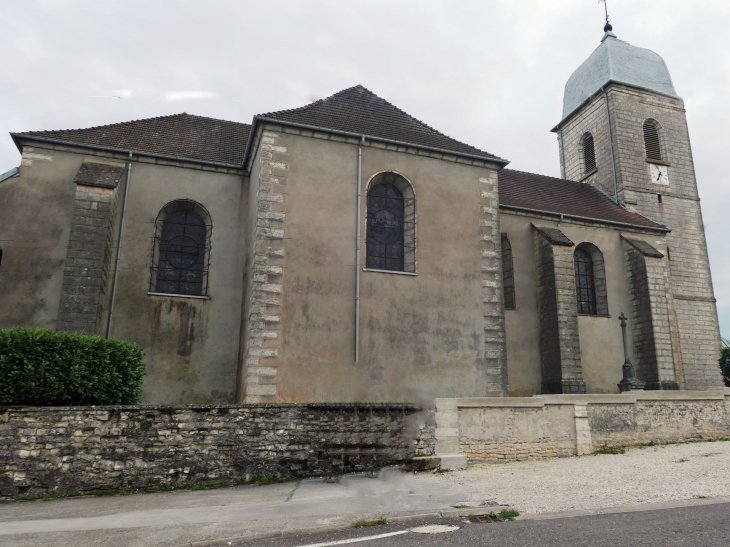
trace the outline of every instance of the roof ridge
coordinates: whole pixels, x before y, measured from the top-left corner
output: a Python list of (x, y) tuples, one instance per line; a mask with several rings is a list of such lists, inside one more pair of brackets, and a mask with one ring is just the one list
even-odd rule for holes
[(21, 135), (37, 135), (61, 132), (81, 132), (85, 131), (130, 125), (137, 123), (158, 120), (176, 118), (186, 117), (210, 120), (220, 122), (231, 123), (246, 126), (250, 126), (250, 124), (228, 120), (195, 115), (184, 112), (179, 113), (124, 121), (88, 127), (71, 129), (61, 129), (34, 131), (26, 131), (17, 133)]

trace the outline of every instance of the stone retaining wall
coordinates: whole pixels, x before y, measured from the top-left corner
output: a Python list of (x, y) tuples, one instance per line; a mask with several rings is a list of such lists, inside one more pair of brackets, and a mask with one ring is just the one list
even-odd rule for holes
[(526, 398), (495, 398), (437, 399), (436, 427), (437, 455), (457, 452), (466, 455), (469, 462), (499, 462), (537, 458), (588, 454), (599, 448), (651, 442), (681, 441), (730, 437), (730, 388), (723, 391), (690, 392), (674, 391), (633, 392), (620, 395), (548, 395)]
[(93, 407), (65, 407), (0, 409), (0, 497), (135, 487), (231, 480), (261, 476), (324, 475), (343, 467), (357, 470), (379, 465), (406, 461), (417, 455), (433, 455), (433, 435), (417, 407), (407, 404), (254, 404), (211, 406), (190, 405), (171, 407), (147, 406)]

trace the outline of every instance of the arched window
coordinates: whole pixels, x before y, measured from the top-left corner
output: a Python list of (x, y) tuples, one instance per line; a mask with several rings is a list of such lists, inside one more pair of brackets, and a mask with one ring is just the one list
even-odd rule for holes
[(191, 296), (207, 296), (211, 229), (210, 215), (200, 204), (189, 200), (179, 200), (166, 204), (159, 213), (155, 223), (155, 232), (150, 287), (151, 293)]
[(584, 173), (586, 174), (596, 170), (596, 160), (594, 142), (593, 137), (591, 133), (586, 133), (583, 137), (582, 142), (584, 166)]
[(411, 184), (402, 176), (394, 172), (385, 172), (377, 175), (371, 180), (367, 195), (366, 268), (370, 269), (407, 272), (416, 273), (415, 251), (415, 196)]
[(576, 290), (578, 313), (588, 315), (608, 315), (607, 289), (603, 256), (599, 249), (591, 243), (582, 243), (575, 248), (574, 259)]
[(504, 305), (505, 309), (516, 309), (516, 304), (514, 277), (513, 260), (511, 244), (506, 233), (501, 233), (502, 266), (504, 295)]
[(659, 123), (650, 119), (645, 121), (643, 128), (646, 152), (646, 156), (648, 160), (662, 161), (662, 156), (659, 133)]

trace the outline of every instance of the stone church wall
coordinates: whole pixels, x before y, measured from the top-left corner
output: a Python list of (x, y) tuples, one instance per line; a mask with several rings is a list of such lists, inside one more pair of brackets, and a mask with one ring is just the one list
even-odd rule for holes
[[(269, 125), (261, 131), (259, 149), (251, 167), (259, 173), (251, 188), (258, 201), (255, 257), (250, 272), (247, 320), (244, 342), (245, 402), (363, 401), (409, 400), (426, 405), (437, 395), (464, 393), (477, 395), (503, 392), (506, 381), (496, 166), (365, 141), (362, 156), (360, 360), (355, 363), (355, 295), (357, 138)], [(366, 212), (368, 180), (383, 171), (396, 171), (412, 183), (416, 200), (416, 275), (366, 270)]]
[(421, 414), (415, 406), (404, 404), (279, 404), (275, 405), (77, 407), (5, 409), (0, 414), (0, 498), (22, 495), (66, 494), (70, 492), (246, 480), (255, 476), (288, 478), (305, 475), (318, 476), (403, 462), (417, 455), (433, 454), (433, 439), (418, 429)]
[[(531, 223), (558, 227), (576, 245), (586, 241), (597, 246), (603, 255), (607, 290), (608, 316), (577, 315), (581, 372), (588, 393), (618, 393), (617, 383), (622, 379), (623, 349), (619, 316), (622, 311), (629, 316), (632, 308), (628, 282), (626, 257), (621, 238), (623, 232), (645, 240), (661, 250), (665, 249), (663, 244), (664, 234), (655, 232), (632, 231), (595, 223), (568, 220), (558, 223), (555, 217), (541, 217), (509, 211), (501, 211), (501, 231), (507, 233), (512, 247), (514, 267), (516, 310), (505, 310), (508, 353), (509, 389), (510, 396), (530, 396), (542, 393), (541, 357), (539, 343), (539, 327), (537, 279), (538, 272), (534, 249), (534, 232)], [(574, 288), (566, 309), (575, 314), (576, 306)], [(629, 344), (630, 355), (634, 356), (634, 344), (631, 338)], [(569, 253), (573, 252), (575, 247), (569, 247)]]

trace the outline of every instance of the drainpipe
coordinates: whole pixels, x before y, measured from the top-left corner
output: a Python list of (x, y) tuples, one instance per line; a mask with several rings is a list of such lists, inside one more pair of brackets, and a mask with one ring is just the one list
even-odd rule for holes
[(124, 192), (123, 203), (120, 222), (120, 226), (117, 243), (117, 247), (115, 264), (110, 301), (110, 306), (106, 332), (106, 339), (110, 338), (112, 329), (117, 285), (121, 258), (122, 242), (125, 223), (132, 166), (132, 152), (129, 152), (129, 159), (127, 173), (126, 183)]
[(618, 205), (618, 195), (617, 178), (614, 152), (612, 134), (610, 114), (607, 96), (607, 93), (603, 87), (601, 89), (604, 95), (604, 101), (606, 109), (609, 135), (609, 139), (613, 171), (614, 189), (615, 191), (614, 200)]
[(356, 220), (357, 224), (356, 235), (356, 280), (355, 303), (355, 362), (359, 362), (359, 340), (360, 318), (360, 287), (361, 243), (361, 202), (362, 198), (361, 191), (362, 169), (362, 147), (366, 138), (362, 135), (358, 148), (357, 181), (357, 203)]

